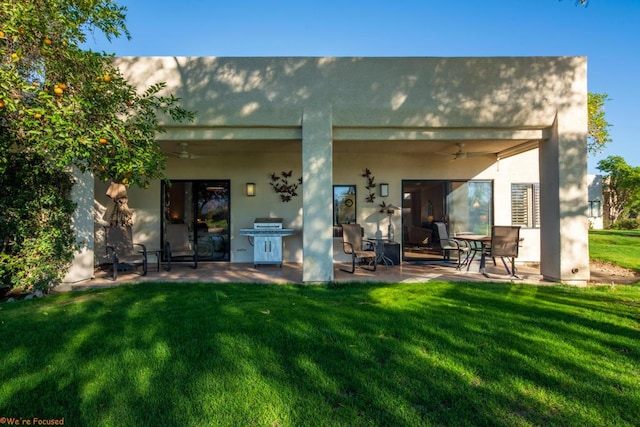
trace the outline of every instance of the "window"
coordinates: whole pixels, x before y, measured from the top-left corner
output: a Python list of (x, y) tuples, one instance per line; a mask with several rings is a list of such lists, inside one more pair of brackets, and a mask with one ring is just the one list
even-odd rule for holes
[(598, 218), (602, 216), (601, 211), (601, 201), (597, 200), (593, 201), (589, 201), (588, 204), (588, 216), (591, 218)]
[(511, 184), (511, 207), (512, 225), (528, 228), (540, 228), (540, 196), (539, 183), (533, 184)]
[(333, 220), (334, 226), (338, 226), (342, 224), (352, 224), (356, 223), (356, 185), (334, 185), (333, 190), (333, 212), (334, 210)]

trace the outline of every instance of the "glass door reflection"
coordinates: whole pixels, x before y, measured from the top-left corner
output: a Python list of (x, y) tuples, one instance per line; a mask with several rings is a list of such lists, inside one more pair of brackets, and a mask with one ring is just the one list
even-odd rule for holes
[(191, 240), (198, 245), (198, 260), (203, 261), (228, 261), (230, 257), (229, 243), (230, 239), (230, 184), (229, 180), (173, 180), (168, 184), (163, 183), (162, 195), (164, 212), (162, 230), (167, 223), (184, 223), (188, 225)]

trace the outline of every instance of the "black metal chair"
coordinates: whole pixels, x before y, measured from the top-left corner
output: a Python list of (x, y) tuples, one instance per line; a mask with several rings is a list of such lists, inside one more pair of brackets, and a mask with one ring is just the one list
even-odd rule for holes
[(436, 222), (437, 232), (439, 239), (440, 248), (443, 250), (443, 261), (449, 261), (451, 252), (455, 252), (457, 257), (456, 269), (460, 270), (468, 262), (471, 252), (471, 247), (468, 242), (458, 240), (449, 237), (445, 224), (441, 222)]
[[(519, 278), (516, 274), (515, 260), (518, 256), (520, 241), (520, 226), (499, 226), (495, 225), (492, 227), (491, 244), (486, 246), (485, 257), (492, 257), (495, 266), (498, 256), (502, 261), (504, 266), (508, 274), (512, 277)], [(510, 261), (511, 268), (510, 269), (505, 258)]]
[(112, 277), (114, 281), (117, 280), (119, 270), (124, 270), (132, 267), (136, 270), (138, 266), (142, 266), (142, 276), (146, 276), (148, 263), (146, 246), (142, 244), (133, 243), (132, 232), (131, 226), (110, 226), (104, 227), (107, 256), (112, 265)]
[(344, 253), (351, 255), (351, 270), (342, 268), (340, 270), (350, 273), (354, 273), (356, 266), (356, 261), (364, 268), (374, 272), (377, 267), (377, 252), (375, 249), (375, 245), (371, 244), (373, 247), (365, 249), (363, 246), (363, 232), (362, 227), (358, 224), (342, 224), (343, 234), (342, 232), (343, 246)]
[(171, 262), (178, 259), (186, 259), (193, 262), (193, 268), (196, 269), (198, 265), (198, 253), (196, 244), (191, 242), (189, 239), (189, 230), (187, 224), (167, 224), (165, 228), (165, 259), (167, 263), (166, 270), (171, 271)]

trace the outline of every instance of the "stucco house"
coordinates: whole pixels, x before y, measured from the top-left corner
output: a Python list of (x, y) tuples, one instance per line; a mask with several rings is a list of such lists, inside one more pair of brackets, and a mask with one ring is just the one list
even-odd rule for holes
[(588, 201), (587, 214), (590, 228), (600, 230), (604, 228), (604, 217), (603, 215), (606, 210), (604, 205), (603, 190), (603, 181), (604, 177), (600, 175), (591, 174), (587, 176), (588, 186)]
[[(385, 233), (392, 222), (403, 262), (419, 258), (414, 232), (431, 216), (446, 222), (449, 233), (490, 232), (491, 225), (520, 225), (523, 242), (518, 261), (539, 261), (541, 274), (548, 280), (580, 284), (589, 280), (587, 201), (587, 62), (585, 57), (498, 57), (468, 58), (395, 57), (267, 57), (245, 58), (192, 57), (132, 57), (115, 59), (126, 79), (142, 88), (164, 80), (168, 92), (180, 97), (185, 108), (198, 113), (194, 124), (165, 123), (166, 132), (157, 137), (168, 158), (167, 174), (172, 186), (159, 181), (146, 190), (133, 188), (129, 192), (129, 205), (134, 211), (134, 235), (150, 248), (162, 248), (164, 225), (170, 222), (187, 222), (204, 260), (251, 264), (253, 257), (251, 242), (238, 231), (252, 226), (256, 217), (278, 217), (296, 233), (284, 239), (283, 262), (302, 263), (304, 282), (327, 282), (333, 279), (333, 263), (344, 259), (335, 230), (341, 221), (362, 223), (366, 234)], [(71, 282), (90, 278), (101, 253), (99, 218), (110, 203), (105, 194), (107, 185), (83, 174), (73, 194), (79, 206), (75, 224), (79, 240), (85, 243), (66, 279)], [(283, 181), (298, 185), (294, 195), (284, 196), (272, 188)], [(398, 207), (393, 216), (379, 216), (381, 202)]]

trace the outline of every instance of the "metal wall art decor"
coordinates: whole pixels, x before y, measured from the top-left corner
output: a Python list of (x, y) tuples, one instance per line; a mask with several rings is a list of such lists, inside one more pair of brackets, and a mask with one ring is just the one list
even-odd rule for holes
[(367, 167), (362, 175), (366, 180), (366, 183), (365, 187), (368, 191), (369, 193), (366, 198), (366, 202), (369, 203), (374, 203), (375, 197), (375, 191), (376, 185), (374, 181), (375, 179), (371, 172)]
[(291, 170), (287, 172), (283, 170), (279, 175), (275, 173), (271, 173), (270, 178), (271, 179), (270, 184), (276, 193), (278, 193), (282, 202), (287, 202), (291, 201), (292, 197), (298, 196), (297, 189), (302, 183), (302, 176), (292, 182), (289, 181), (292, 177), (292, 172)]

